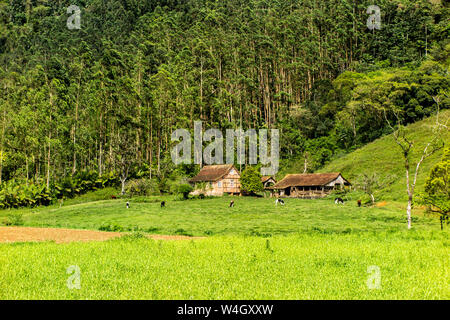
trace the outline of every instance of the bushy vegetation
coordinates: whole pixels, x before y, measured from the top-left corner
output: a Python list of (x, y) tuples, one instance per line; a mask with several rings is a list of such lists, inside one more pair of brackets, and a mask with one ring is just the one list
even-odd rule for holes
[(429, 210), (440, 215), (441, 225), (442, 230), (444, 223), (449, 224), (450, 208), (450, 147), (445, 150), (441, 161), (436, 164), (431, 171), (429, 176), (426, 181), (425, 186), (425, 192), (420, 197), (420, 202), (427, 205)]
[(23, 215), (23, 213), (19, 212), (9, 212), (7, 215), (7, 217), (4, 223), (7, 226), (20, 226), (24, 224)]
[(189, 195), (189, 193), (193, 191), (193, 187), (191, 185), (187, 184), (182, 184), (178, 186), (178, 188), (177, 192), (183, 196), (183, 199), (188, 199)]
[(253, 194), (263, 191), (263, 186), (261, 180), (261, 175), (259, 171), (254, 167), (248, 166), (242, 171), (240, 179), (241, 189), (244, 193)]
[[(448, 284), (450, 280), (448, 270), (449, 266), (448, 253), (450, 242), (441, 232), (411, 231), (340, 235), (320, 234), (281, 236), (269, 238), (231, 236), (189, 241), (157, 241), (131, 237), (104, 242), (60, 244), (49, 243), (31, 244), (0, 244), (0, 299), (213, 299), (415, 299), (450, 299)], [(68, 266), (77, 265), (80, 271), (81, 289), (68, 290), (67, 284), (71, 274), (67, 274)], [(378, 289), (367, 286), (373, 282), (370, 266), (379, 267), (380, 283)]]
[(156, 195), (160, 193), (156, 181), (150, 179), (144, 178), (140, 179), (131, 180), (126, 184), (126, 188), (125, 190), (127, 195), (131, 197), (138, 196), (145, 196)]
[(0, 208), (11, 208), (28, 207), (43, 205), (47, 205), (51, 204), (54, 200), (54, 194), (48, 190), (45, 184), (37, 184), (39, 185), (32, 184), (18, 183), (14, 180), (10, 180), (2, 185), (2, 187), (0, 190)]
[(8, 208), (31, 207), (42, 205), (49, 205), (53, 203), (58, 199), (69, 199), (82, 194), (95, 190), (117, 185), (118, 181), (117, 177), (112, 173), (107, 175), (99, 176), (97, 172), (91, 171), (83, 171), (71, 177), (67, 177), (62, 179), (58, 182), (53, 183), (47, 188), (46, 184), (42, 182), (23, 182), (13, 180), (3, 183), (0, 189), (0, 208)]
[[(50, 182), (82, 170), (95, 170), (102, 174), (116, 169), (136, 179), (145, 171), (145, 178), (157, 179), (161, 193), (167, 191), (167, 178), (174, 169), (170, 157), (172, 130), (192, 127), (193, 120), (202, 119), (206, 126), (223, 130), (233, 128), (277, 128), (281, 130), (281, 158), (308, 158), (308, 171), (313, 171), (336, 158), (387, 133), (379, 109), (399, 108), (403, 119), (409, 123), (430, 115), (434, 108), (432, 97), (448, 87), (449, 9), (447, 2), (380, 0), (376, 2), (382, 12), (382, 28), (373, 32), (366, 27), (367, 9), (373, 1), (309, 0), (236, 0), (142, 1), (100, 0), (22, 1), (0, 1), (0, 81), (3, 85), (0, 95), (0, 180), (41, 178)], [(68, 5), (79, 5), (82, 13), (80, 30), (69, 30), (66, 25)], [(182, 170), (190, 177), (196, 169), (188, 165)], [(443, 101), (442, 108), (448, 107), (448, 101)]]

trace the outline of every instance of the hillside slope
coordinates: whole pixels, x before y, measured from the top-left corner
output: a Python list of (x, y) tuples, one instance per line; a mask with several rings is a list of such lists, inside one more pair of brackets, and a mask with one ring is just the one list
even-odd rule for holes
[[(322, 168), (319, 172), (341, 172), (348, 179), (352, 182), (358, 179), (358, 176), (364, 173), (368, 174), (375, 173), (383, 179), (387, 177), (392, 177), (393, 181), (392, 185), (385, 187), (379, 194), (384, 198), (394, 200), (402, 200), (406, 199), (406, 188), (404, 162), (398, 145), (396, 144), (392, 135), (388, 135), (377, 140), (361, 148), (334, 161)], [(435, 122), (435, 116), (415, 123), (407, 127), (408, 136), (415, 144), (411, 159), (412, 175), (415, 169), (415, 165), (420, 157), (421, 153), (429, 139), (431, 125)], [(425, 181), (429, 174), (431, 169), (439, 160), (442, 156), (444, 150), (441, 150), (424, 161), (419, 171), (416, 189), (417, 192), (423, 191)], [(450, 142), (450, 134), (448, 131), (443, 133), (442, 137), (447, 147)], [(441, 119), (448, 119), (450, 116), (450, 111), (446, 110), (440, 114)]]

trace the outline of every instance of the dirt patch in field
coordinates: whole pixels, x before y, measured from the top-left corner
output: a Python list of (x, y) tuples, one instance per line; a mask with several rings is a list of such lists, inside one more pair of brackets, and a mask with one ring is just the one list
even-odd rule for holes
[(376, 203), (376, 207), (383, 207), (387, 205), (388, 203), (385, 201), (380, 202)]
[[(119, 237), (126, 235), (126, 233), (108, 232), (85, 230), (50, 228), (17, 227), (0, 227), (0, 242), (31, 242), (50, 241), (54, 241), (57, 243), (64, 243), (80, 241), (82, 242), (93, 241), (103, 241)], [(182, 240), (199, 239), (199, 237), (173, 236), (157, 235), (150, 235), (147, 237), (157, 240)]]

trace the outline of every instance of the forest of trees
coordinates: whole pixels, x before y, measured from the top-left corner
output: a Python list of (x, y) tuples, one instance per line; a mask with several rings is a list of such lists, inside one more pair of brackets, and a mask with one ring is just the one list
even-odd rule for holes
[[(163, 180), (172, 172), (170, 134), (177, 128), (193, 129), (193, 121), (202, 120), (206, 128), (277, 128), (281, 130), (281, 154), (283, 159), (309, 159), (309, 170), (315, 170), (333, 158), (369, 142), (388, 132), (382, 109), (399, 109), (403, 122), (410, 123), (428, 116), (435, 110), (434, 96), (442, 95), (442, 108), (449, 108), (449, 100), (442, 93), (449, 88), (448, 70), (450, 58), (449, 23), (450, 11), (447, 2), (436, 1), (378, 0), (377, 5), (381, 8), (382, 30), (369, 30), (366, 25), (368, 17), (367, 8), (373, 1), (349, 0), (102, 0), (0, 0), (0, 183), (13, 179), (39, 182), (48, 186), (54, 181), (84, 170), (95, 170), (101, 175), (130, 169), (130, 174)], [(69, 4), (81, 7), (81, 29), (69, 30), (66, 26)], [(180, 169), (187, 175), (194, 174), (195, 166), (184, 166)]]

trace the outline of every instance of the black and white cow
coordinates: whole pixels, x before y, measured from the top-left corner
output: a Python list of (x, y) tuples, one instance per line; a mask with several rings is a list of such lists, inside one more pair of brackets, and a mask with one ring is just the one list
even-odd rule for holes
[(335, 198), (335, 204), (344, 204), (344, 200), (343, 199), (338, 197), (339, 198)]
[(282, 205), (286, 204), (284, 202), (284, 200), (280, 199), (276, 199), (275, 204), (278, 205), (278, 204)]

